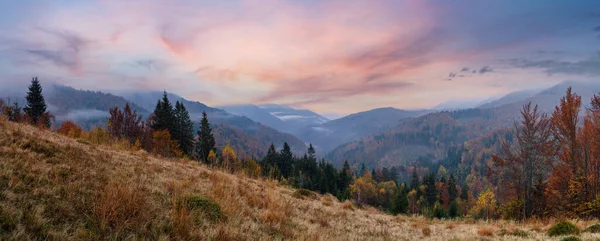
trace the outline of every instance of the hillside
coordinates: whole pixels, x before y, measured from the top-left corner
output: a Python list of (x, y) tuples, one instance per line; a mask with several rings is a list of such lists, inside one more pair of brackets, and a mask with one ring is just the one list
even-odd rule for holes
[[(585, 106), (593, 95), (600, 92), (600, 83), (569, 82), (560, 83), (528, 98), (516, 98), (516, 96), (524, 97), (522, 93), (511, 95), (503, 99), (509, 103), (492, 108), (483, 108), (463, 110), (438, 112), (415, 118), (390, 129), (343, 145), (330, 152), (327, 157), (339, 165), (345, 160), (357, 163), (365, 162), (371, 166), (384, 166), (403, 165), (420, 157), (425, 157), (434, 161), (443, 159), (443, 155), (449, 146), (453, 144), (459, 144), (490, 133), (495, 130), (511, 127), (514, 121), (520, 119), (520, 111), (524, 104), (531, 102), (539, 105), (540, 110), (548, 113), (552, 112), (567, 88), (571, 86), (576, 93), (582, 96), (582, 100)], [(582, 108), (581, 114), (585, 114), (585, 108)]]
[[(390, 216), (368, 207), (358, 208), (349, 203), (341, 203), (331, 196), (314, 194), (303, 196), (296, 195), (296, 190), (268, 181), (247, 178), (240, 174), (232, 175), (188, 161), (156, 158), (143, 152), (122, 151), (105, 146), (96, 146), (24, 125), (0, 121), (0, 159), (0, 240), (48, 239), (53, 240), (131, 239), (238, 240), (277, 239), (322, 240), (475, 240), (481, 235), (489, 239), (500, 238), (504, 240), (525, 240), (516, 236), (502, 235), (502, 230), (525, 229), (531, 240), (547, 239), (544, 233), (549, 224), (536, 223), (526, 226), (518, 226), (511, 222), (465, 223), (458, 221), (428, 220), (422, 217)], [(584, 233), (581, 238), (595, 238), (594, 234)], [(579, 221), (579, 227), (592, 223)]]

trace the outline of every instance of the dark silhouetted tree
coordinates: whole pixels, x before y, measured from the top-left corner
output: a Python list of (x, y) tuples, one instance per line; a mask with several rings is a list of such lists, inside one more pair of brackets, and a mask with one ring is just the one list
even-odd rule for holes
[[(50, 118), (44, 118), (44, 115), (47, 114), (46, 111), (47, 106), (44, 99), (42, 92), (42, 87), (36, 76), (31, 81), (26, 97), (27, 103), (24, 109), (25, 112), (30, 119), (34, 125), (41, 125), (46, 127), (50, 127)], [(38, 123), (38, 121), (44, 121), (44, 123)]]
[(174, 113), (175, 119), (175, 133), (174, 139), (178, 141), (180, 150), (186, 155), (191, 156), (193, 151), (194, 145), (193, 123), (191, 120), (188, 112), (184, 105), (177, 100)]
[[(203, 112), (203, 116), (200, 124), (200, 128), (198, 131), (198, 139), (195, 146), (195, 153), (198, 159), (205, 162), (208, 160), (207, 157), (211, 150), (215, 150), (215, 146), (216, 144), (215, 139), (212, 133), (212, 130), (209, 123), (206, 112)], [(209, 164), (214, 164), (213, 162)]]

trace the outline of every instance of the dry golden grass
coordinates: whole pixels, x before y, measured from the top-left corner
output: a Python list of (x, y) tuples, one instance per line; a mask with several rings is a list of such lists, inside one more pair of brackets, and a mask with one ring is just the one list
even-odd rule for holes
[[(296, 191), (275, 181), (251, 179), (242, 174), (230, 174), (208, 168), (193, 161), (157, 158), (142, 151), (122, 150), (85, 141), (71, 139), (51, 132), (0, 120), (0, 228), (0, 240), (96, 240), (100, 239), (121, 240), (364, 240), (480, 240), (560, 240), (546, 236), (544, 230), (553, 223), (548, 220), (524, 224), (502, 221), (481, 222), (460, 220), (447, 221), (431, 220), (421, 217), (393, 216), (366, 205), (358, 209), (349, 201), (341, 203), (331, 196)], [(216, 218), (205, 209), (181, 205), (181, 199), (188, 197), (198, 197), (202, 200), (211, 200), (218, 205), (218, 212), (223, 218)], [(522, 230), (530, 234), (525, 238), (509, 235), (479, 236), (479, 232), (484, 229), (496, 235), (501, 230)], [(581, 233), (582, 240), (593, 240), (600, 237), (598, 234)], [(579, 226), (584, 227), (593, 222), (573, 221)]]

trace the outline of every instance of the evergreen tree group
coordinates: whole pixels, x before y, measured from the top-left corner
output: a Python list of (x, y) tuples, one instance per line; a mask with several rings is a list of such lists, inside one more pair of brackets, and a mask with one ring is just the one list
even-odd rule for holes
[(154, 131), (160, 131), (167, 130), (171, 137), (171, 139), (177, 142), (179, 146), (178, 147), (184, 154), (190, 157), (195, 157), (199, 160), (206, 161), (210, 150), (214, 150), (215, 142), (214, 137), (211, 132), (212, 131), (205, 112), (203, 112), (203, 116), (198, 133), (198, 141), (195, 141), (193, 131), (194, 127), (189, 114), (184, 104), (178, 101), (176, 103), (174, 108), (169, 100), (166, 91), (165, 91), (162, 98), (158, 100), (153, 114), (151, 119), (150, 126)]

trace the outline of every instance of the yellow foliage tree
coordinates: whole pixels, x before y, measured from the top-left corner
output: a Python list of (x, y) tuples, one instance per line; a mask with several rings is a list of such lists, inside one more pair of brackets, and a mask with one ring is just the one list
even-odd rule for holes
[(253, 159), (251, 158), (247, 158), (244, 162), (244, 168), (246, 172), (246, 173), (249, 177), (258, 178), (260, 175), (261, 171), (260, 167), (257, 162)]
[(226, 145), (224, 149), (222, 151), (222, 156), (221, 154), (222, 160), (222, 167), (232, 172), (238, 169), (237, 158), (236, 154), (232, 147), (228, 145)]
[(210, 150), (209, 154), (207, 158), (207, 162), (214, 165), (215, 164), (217, 163), (217, 157), (215, 152), (213, 151), (215, 150)]
[(364, 204), (375, 205), (377, 200), (377, 188), (376, 183), (373, 179), (371, 174), (369, 172), (365, 172), (364, 176), (357, 179), (350, 186), (351, 195), (357, 203)]
[(489, 220), (490, 216), (494, 216), (496, 212), (497, 206), (497, 201), (495, 197), (495, 195), (491, 190), (489, 187), (487, 190), (479, 195), (476, 205), (474, 208), (476, 212), (481, 213)]
[(94, 144), (103, 145), (109, 144), (110, 142), (110, 137), (108, 133), (102, 127), (98, 127), (95, 129), (90, 131), (84, 135), (84, 139)]

